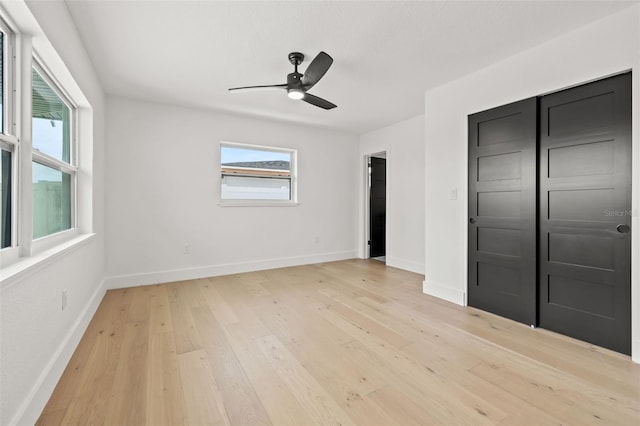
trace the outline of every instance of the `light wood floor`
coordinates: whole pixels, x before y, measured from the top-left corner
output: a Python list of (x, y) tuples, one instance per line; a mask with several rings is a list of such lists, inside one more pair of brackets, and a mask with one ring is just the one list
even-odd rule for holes
[(640, 365), (633, 364), (628, 357), (540, 329), (535, 329), (470, 308), (464, 308), (421, 294), (422, 277), (374, 261), (352, 260), (127, 289), (108, 292), (39, 420), (39, 424), (102, 425), (196, 425), (211, 424), (256, 425), (358, 424), (362, 425), (455, 424), (563, 424), (640, 425)]

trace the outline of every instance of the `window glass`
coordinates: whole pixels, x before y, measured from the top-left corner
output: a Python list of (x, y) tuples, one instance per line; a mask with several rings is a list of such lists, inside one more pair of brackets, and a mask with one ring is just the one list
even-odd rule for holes
[(37, 150), (54, 158), (69, 163), (70, 161), (70, 109), (62, 100), (58, 95), (38, 73), (35, 69), (32, 72), (32, 141), (33, 149)]
[(33, 238), (35, 239), (66, 230), (71, 228), (71, 175), (67, 173), (33, 162)]
[(221, 200), (292, 200), (292, 176), (291, 172), (293, 156), (293, 151), (272, 150), (248, 147), (221, 145)]
[(222, 198), (230, 200), (290, 200), (290, 179), (264, 178), (260, 178), (236, 176), (223, 175), (222, 188)]
[(2, 149), (0, 158), (0, 248), (3, 248), (11, 246), (12, 212), (11, 204), (12, 196), (11, 191), (12, 185), (11, 180), (12, 174), (11, 165), (11, 152)]

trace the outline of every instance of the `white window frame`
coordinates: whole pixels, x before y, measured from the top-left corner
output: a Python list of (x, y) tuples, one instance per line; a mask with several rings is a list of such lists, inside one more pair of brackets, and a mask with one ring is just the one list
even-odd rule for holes
[(32, 67), (70, 110), (69, 119), (70, 120), (69, 129), (70, 133), (69, 138), (69, 163), (63, 161), (41, 152), (32, 146), (31, 149), (31, 160), (42, 165), (70, 175), (70, 202), (71, 204), (70, 209), (71, 221), (69, 229), (35, 239), (31, 236), (33, 241), (32, 246), (32, 253), (36, 253), (61, 243), (70, 237), (77, 235), (77, 176), (78, 172), (77, 161), (77, 136), (78, 132), (77, 125), (77, 121), (78, 109), (76, 105), (65, 92), (61, 84), (55, 79), (50, 71), (44, 66), (42, 61), (34, 51), (33, 58)]
[(18, 143), (17, 138), (15, 138), (16, 130), (16, 124), (14, 119), (15, 111), (15, 44), (16, 35), (11, 26), (7, 24), (5, 20), (0, 17), (0, 31), (4, 32), (5, 38), (3, 45), (3, 109), (4, 131), (3, 135), (12, 137), (12, 143)]
[[(297, 193), (298, 185), (297, 160), (297, 150), (292, 148), (277, 147), (225, 141), (221, 141), (218, 148), (218, 197), (220, 206), (229, 207), (290, 207), (299, 205)], [(258, 150), (264, 151), (285, 153), (290, 154), (290, 200), (248, 199), (244, 200), (240, 199), (222, 199), (222, 165), (221, 152), (223, 147)]]
[(16, 71), (16, 35), (15, 26), (10, 24), (5, 18), (0, 16), (0, 30), (4, 35), (3, 42), (2, 75), (3, 91), (2, 95), (3, 111), (1, 119), (3, 123), (3, 132), (0, 132), (0, 148), (11, 153), (11, 198), (10, 202), (11, 222), (11, 245), (0, 250), (3, 259), (14, 261), (18, 256), (19, 235), (18, 230), (19, 217), (18, 212), (18, 194), (20, 147), (19, 140), (16, 136), (16, 83), (15, 79)]

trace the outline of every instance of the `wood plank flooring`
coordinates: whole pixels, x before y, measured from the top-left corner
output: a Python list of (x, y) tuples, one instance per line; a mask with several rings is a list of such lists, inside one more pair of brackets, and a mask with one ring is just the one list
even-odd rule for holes
[(110, 425), (266, 425), (357, 424), (364, 425), (491, 424), (496, 425), (563, 424), (640, 425), (640, 367), (622, 355), (540, 329), (535, 329), (471, 308), (458, 306), (421, 294), (422, 277), (375, 261), (352, 260), (111, 291), (104, 298), (37, 424)]

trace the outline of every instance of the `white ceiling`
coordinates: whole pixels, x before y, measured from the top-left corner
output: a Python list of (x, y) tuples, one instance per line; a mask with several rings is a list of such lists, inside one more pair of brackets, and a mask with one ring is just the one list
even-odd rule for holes
[[(360, 134), (424, 113), (424, 91), (529, 48), (629, 6), (637, 1), (429, 1), (408, 2), (296, 1), (73, 1), (67, 0), (67, 5), (107, 93), (134, 98), (250, 114), (340, 129)], [(337, 104), (338, 108), (327, 111), (287, 98), (285, 92), (271, 91), (228, 93), (227, 88), (236, 86), (286, 83), (286, 75), (294, 70), (286, 57), (290, 51), (301, 51), (307, 58), (300, 68), (302, 72), (314, 56), (323, 49), (335, 59), (332, 68), (310, 92)]]

